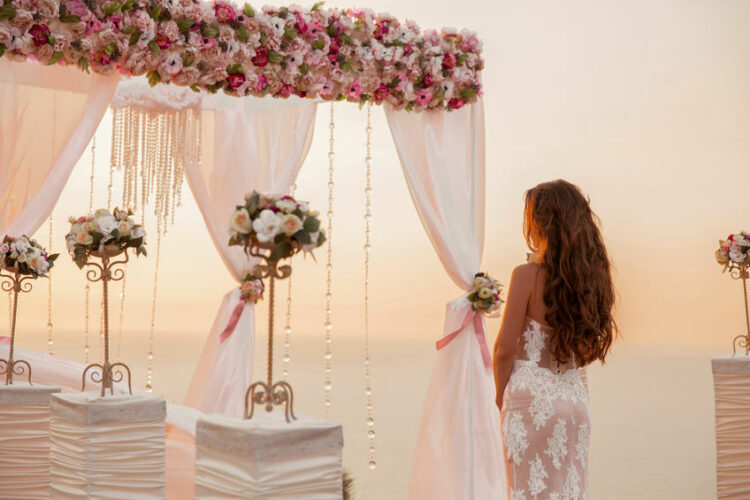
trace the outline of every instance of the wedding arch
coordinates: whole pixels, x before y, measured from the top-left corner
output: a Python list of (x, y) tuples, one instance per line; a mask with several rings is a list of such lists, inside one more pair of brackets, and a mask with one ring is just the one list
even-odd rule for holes
[[(246, 4), (240, 8), (224, 2), (113, 0), (37, 0), (0, 0), (0, 234), (33, 234), (48, 217), (77, 162), (109, 106), (120, 123), (113, 128), (113, 161), (123, 168), (137, 168), (150, 153), (116, 146), (138, 144), (148, 130), (169, 131), (156, 134), (164, 148), (154, 151), (154, 161), (169, 162), (170, 175), (185, 175), (220, 256), (237, 282), (247, 256), (226, 244), (226, 222), (237, 200), (250, 190), (288, 192), (309, 150), (317, 106), (324, 100), (383, 105), (414, 205), (440, 259), (453, 282), (467, 293), (448, 303), (441, 343), (425, 402), (412, 473), (412, 498), (490, 498), (503, 488), (501, 445), (493, 382), (487, 362), (484, 319), (477, 319), (466, 296), (480, 267), (484, 237), (484, 120), (481, 93), (481, 43), (471, 32), (420, 30), (416, 24), (362, 10), (281, 8), (257, 10)], [(245, 386), (225, 383), (227, 376), (250, 383), (254, 330), (252, 304), (242, 316), (233, 333), (224, 343), (218, 338), (241, 297), (236, 288), (225, 295), (195, 373), (185, 404), (201, 411), (239, 415)], [(169, 442), (177, 457), (192, 434), (190, 411), (175, 406), (168, 417), (177, 431)], [(182, 472), (172, 472), (171, 492), (179, 491)], [(155, 120), (160, 124), (154, 129), (139, 128)], [(237, 100), (238, 95), (270, 98)], [(64, 367), (47, 364), (50, 371)]]

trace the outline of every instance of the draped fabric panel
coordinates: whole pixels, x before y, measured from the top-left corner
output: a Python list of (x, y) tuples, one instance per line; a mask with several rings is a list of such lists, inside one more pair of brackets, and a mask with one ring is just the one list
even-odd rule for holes
[(97, 128), (115, 91), (120, 76), (88, 75), (73, 67), (45, 66), (29, 63), (14, 63), (5, 58), (0, 61), (0, 235), (33, 234), (51, 213), (72, 170)]
[[(462, 329), (455, 339), (438, 352), (424, 406), (411, 476), (410, 495), (412, 499), (470, 500), (505, 497), (506, 486), (503, 463), (499, 413), (495, 405), (495, 391), (492, 376), (483, 363), (480, 342), (487, 342), (482, 334), (477, 342), (474, 321), (465, 321), (472, 311), (465, 294), (447, 304), (443, 336)], [(463, 290), (470, 291), (475, 273), (479, 271), (484, 240), (485, 148), (483, 106), (481, 102), (456, 111), (444, 113), (403, 113), (386, 106), (386, 115), (411, 195), (422, 222), (439, 257), (451, 279)]]
[[(185, 168), (188, 181), (213, 241), (231, 276), (239, 283), (244, 276), (243, 270), (249, 267), (248, 259), (241, 248), (228, 246), (229, 219), (236, 205), (241, 204), (245, 194), (254, 189), (261, 192), (288, 192), (308, 152), (312, 138), (316, 104), (299, 99), (290, 99), (284, 102), (253, 99), (235, 99), (224, 95), (203, 99), (202, 163), (189, 162)], [(232, 335), (223, 343), (218, 340), (233, 311), (240, 303), (239, 289), (234, 289), (225, 295), (201, 355), (184, 403), (203, 412), (242, 416), (245, 390), (251, 382), (254, 344), (254, 305), (247, 305)]]

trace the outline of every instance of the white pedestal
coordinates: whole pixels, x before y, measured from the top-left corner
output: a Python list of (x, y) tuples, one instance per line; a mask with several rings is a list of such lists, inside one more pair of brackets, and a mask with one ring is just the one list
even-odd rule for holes
[(98, 391), (55, 395), (51, 399), (50, 452), (50, 491), (52, 499), (85, 499), (89, 498), (131, 500), (136, 499), (163, 499), (165, 495), (165, 430), (166, 402), (162, 396), (140, 394), (100, 397)]
[(342, 500), (342, 459), (343, 437), (341, 424), (302, 417), (291, 423), (286, 422), (280, 412), (266, 415), (261, 408), (252, 421), (218, 415), (208, 415), (198, 420), (196, 432), (196, 455), (195, 498), (200, 499), (251, 498), (269, 500), (294, 499), (317, 500)]
[(36, 385), (31, 386), (27, 383), (15, 383), (11, 385), (0, 385), (0, 499), (40, 499), (49, 497), (49, 440), (50, 398), (51, 394), (59, 392), (61, 388)]
[(715, 396), (715, 413), (717, 460), (717, 495), (719, 499), (750, 499), (750, 357), (738, 353), (735, 357), (725, 356), (712, 359)]

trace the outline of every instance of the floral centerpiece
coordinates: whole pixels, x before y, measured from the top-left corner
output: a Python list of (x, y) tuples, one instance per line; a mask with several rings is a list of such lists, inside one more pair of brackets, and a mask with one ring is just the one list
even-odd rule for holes
[(106, 209), (100, 209), (89, 215), (76, 218), (70, 218), (71, 230), (66, 236), (67, 248), (79, 268), (83, 268), (91, 255), (98, 256), (105, 252), (112, 257), (128, 248), (134, 248), (137, 255), (146, 255), (145, 240), (145, 232), (142, 226), (136, 223), (132, 216), (132, 211), (115, 208), (113, 213)]
[(502, 285), (492, 277), (485, 273), (476, 273), (473, 283), (473, 289), (468, 298), (474, 311), (491, 314), (499, 310), (504, 301), (500, 295)]
[(12, 237), (6, 235), (0, 245), (0, 268), (12, 272), (16, 272), (22, 275), (29, 275), (35, 278), (40, 277), (46, 277), (48, 272), (53, 266), (58, 254), (48, 255), (46, 251), (36, 240), (32, 239), (25, 235), (17, 237)]
[(326, 238), (320, 224), (318, 212), (311, 211), (307, 203), (298, 201), (288, 195), (265, 195), (255, 191), (245, 196), (245, 205), (238, 205), (231, 218), (230, 238), (229, 245), (242, 245), (248, 253), (262, 249), (270, 251), (267, 257), (269, 262), (277, 262), (282, 259), (290, 257), (300, 251), (309, 252), (323, 244)]
[(719, 240), (719, 249), (716, 250), (715, 255), (716, 259), (719, 264), (723, 265), (725, 270), (732, 265), (750, 265), (750, 260), (747, 255), (750, 251), (750, 233), (741, 230), (739, 233), (731, 234), (724, 240)]
[(214, 93), (220, 90), (235, 96), (302, 97), (327, 100), (345, 100), (357, 103), (388, 103), (399, 109), (458, 109), (481, 96), (482, 44), (474, 32), (451, 29), (423, 30), (413, 21), (402, 22), (388, 14), (375, 14), (372, 10), (324, 8), (322, 1), (307, 9), (298, 6), (253, 8), (248, 2), (241, 6), (222, 0), (210, 2), (199, 0), (0, 0), (0, 54), (18, 61), (35, 60), (45, 64), (74, 65), (85, 71), (108, 74), (116, 71), (127, 76), (146, 75), (152, 86), (162, 81)]

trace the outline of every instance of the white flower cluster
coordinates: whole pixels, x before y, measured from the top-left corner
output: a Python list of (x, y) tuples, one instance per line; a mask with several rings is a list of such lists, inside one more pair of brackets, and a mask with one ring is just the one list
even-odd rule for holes
[(738, 233), (729, 235), (726, 240), (719, 240), (720, 247), (715, 253), (715, 257), (718, 263), (727, 266), (731, 263), (743, 265), (750, 265), (750, 258), (747, 257), (750, 252), (750, 233), (743, 231)]
[(492, 313), (498, 310), (504, 301), (500, 296), (501, 285), (497, 280), (484, 273), (476, 273), (473, 285), (473, 291), (469, 294), (468, 299), (472, 304), (472, 308), (476, 311), (487, 313)]
[(131, 240), (145, 237), (145, 232), (141, 225), (136, 224), (130, 213), (124, 210), (115, 209), (114, 213), (110, 213), (107, 209), (99, 209), (92, 215), (68, 219), (72, 226), (70, 231), (66, 236), (67, 249), (72, 252), (77, 245), (90, 246), (98, 239), (98, 245), (106, 245), (114, 241), (124, 238)]
[(44, 248), (38, 242), (24, 235), (19, 237), (12, 237), (6, 236), (0, 246), (0, 268), (23, 274), (30, 274), (36, 276), (46, 276), (46, 274), (52, 266), (56, 256), (48, 256)]

